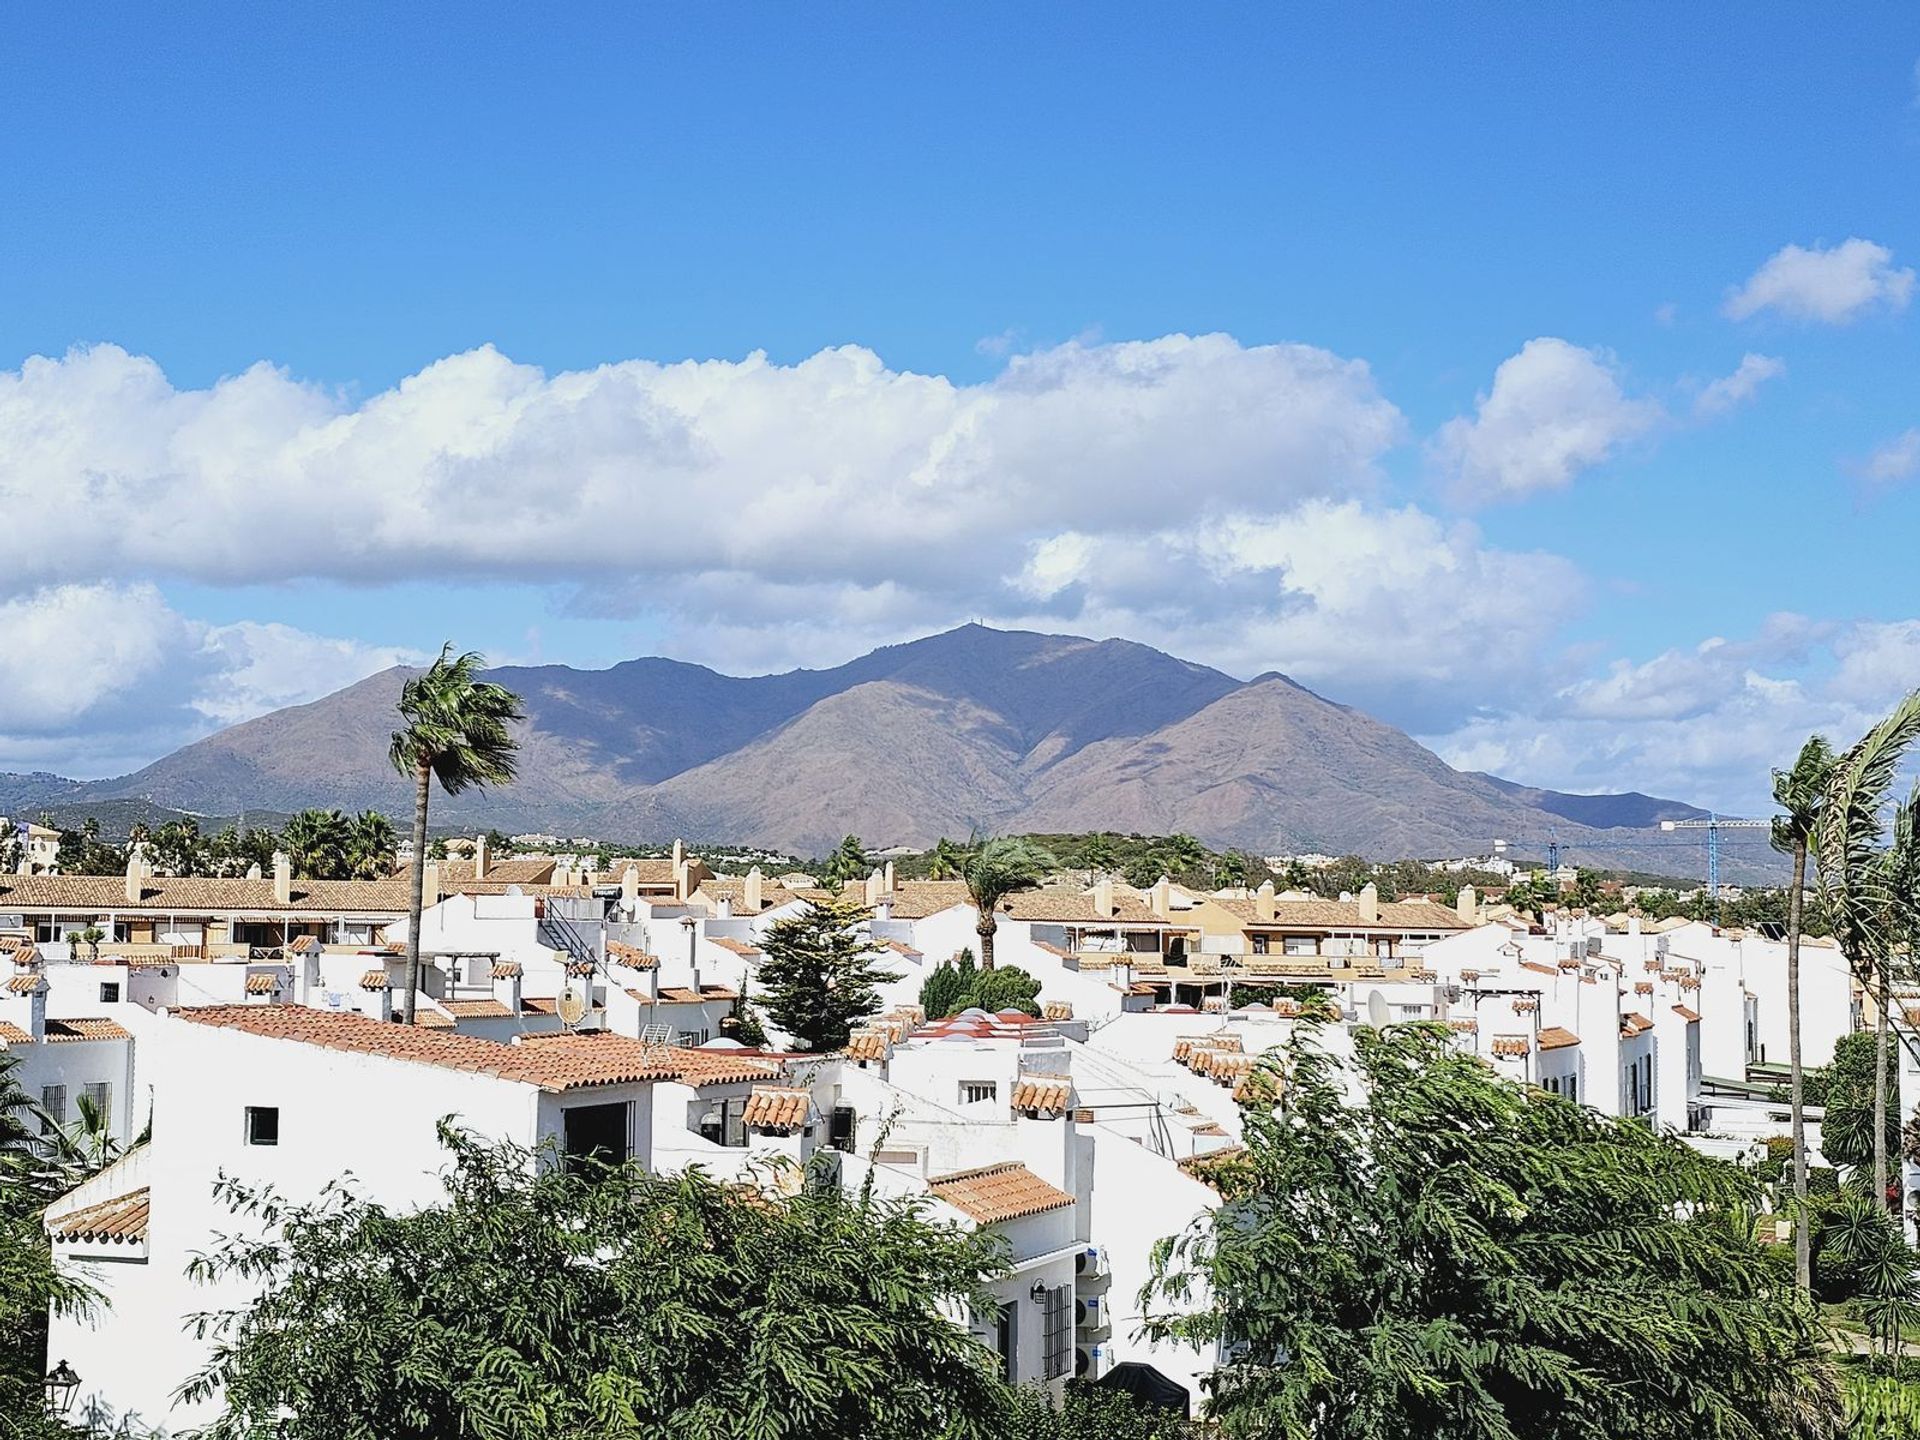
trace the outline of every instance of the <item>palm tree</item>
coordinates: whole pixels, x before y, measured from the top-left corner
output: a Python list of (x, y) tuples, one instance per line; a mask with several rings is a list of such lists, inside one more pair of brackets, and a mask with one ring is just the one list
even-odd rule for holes
[(1891, 907), (1888, 869), (1876, 847), (1884, 830), (1881, 813), (1903, 755), (1920, 735), (1920, 692), (1909, 693), (1891, 712), (1835, 762), (1820, 809), (1814, 846), (1823, 895), (1837, 939), (1855, 977), (1874, 995), (1878, 1014), (1875, 1095), (1874, 1185), (1883, 1205), (1888, 1181), (1888, 1159), (1885, 1134), (1888, 1009), (1891, 1003), (1892, 942), (1887, 930)]
[(517, 744), (509, 726), (524, 716), (519, 697), (501, 685), (476, 678), (485, 661), (476, 651), (455, 656), (449, 642), (431, 667), (406, 681), (397, 707), (407, 727), (392, 734), (390, 763), (414, 781), (413, 856), (403, 1021), (414, 1024), (419, 976), (419, 953), (430, 785), (436, 777), (445, 793), (455, 796), (470, 788), (509, 783), (515, 777)]
[(1800, 977), (1800, 946), (1804, 921), (1804, 895), (1808, 855), (1816, 834), (1821, 802), (1835, 762), (1831, 746), (1823, 736), (1815, 735), (1807, 739), (1790, 771), (1773, 771), (1773, 796), (1782, 813), (1772, 821), (1772, 838), (1775, 848), (1793, 856), (1793, 879), (1788, 901), (1787, 970), (1791, 1120), (1796, 1278), (1803, 1292), (1811, 1289), (1810, 1229), (1807, 1205), (1807, 1159), (1805, 1130)]
[(1087, 883), (1090, 887), (1095, 883), (1098, 876), (1112, 869), (1116, 863), (1116, 853), (1110, 836), (1104, 832), (1095, 832), (1086, 842), (1082, 849), (1082, 859), (1087, 870)]
[(942, 835), (930, 853), (928, 865), (928, 879), (938, 881), (950, 880), (957, 877), (964, 852)]
[(352, 838), (351, 824), (340, 810), (306, 809), (290, 817), (282, 833), (281, 842), (291, 860), (294, 873), (304, 878), (321, 879), (343, 878), (349, 872), (348, 852)]
[(397, 836), (391, 821), (381, 812), (366, 809), (349, 822), (349, 834), (346, 847), (347, 868), (350, 878), (366, 880), (383, 878), (391, 873), (397, 845)]
[(977, 911), (976, 932), (979, 936), (982, 970), (994, 969), (994, 937), (997, 930), (996, 912), (1003, 899), (1014, 893), (1035, 887), (1056, 862), (1047, 852), (1021, 837), (988, 838), (971, 848), (962, 859), (960, 876)]

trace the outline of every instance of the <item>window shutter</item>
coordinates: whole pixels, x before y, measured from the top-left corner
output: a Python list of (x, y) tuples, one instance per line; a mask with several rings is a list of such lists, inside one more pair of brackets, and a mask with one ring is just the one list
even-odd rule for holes
[(1049, 1380), (1069, 1375), (1072, 1369), (1071, 1322), (1071, 1301), (1069, 1288), (1064, 1285), (1048, 1288), (1045, 1295), (1043, 1341), (1044, 1377)]

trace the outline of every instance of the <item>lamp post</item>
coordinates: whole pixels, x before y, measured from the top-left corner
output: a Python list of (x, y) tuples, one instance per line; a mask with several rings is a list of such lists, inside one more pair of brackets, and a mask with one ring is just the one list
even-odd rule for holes
[(47, 1408), (50, 1414), (62, 1417), (70, 1411), (81, 1378), (63, 1358), (47, 1375), (43, 1383)]

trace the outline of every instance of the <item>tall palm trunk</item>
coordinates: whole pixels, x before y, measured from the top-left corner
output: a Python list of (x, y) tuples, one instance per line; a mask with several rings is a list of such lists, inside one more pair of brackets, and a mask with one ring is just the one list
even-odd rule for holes
[(1793, 857), (1793, 881), (1789, 899), (1787, 961), (1791, 1124), (1793, 1172), (1795, 1265), (1797, 1284), (1804, 1293), (1811, 1291), (1810, 1238), (1808, 1207), (1808, 1171), (1805, 1128), (1800, 977), (1800, 946), (1803, 915), (1807, 847), (1803, 839), (1795, 843)]
[(981, 964), (983, 970), (995, 969), (994, 940), (997, 929), (997, 921), (991, 909), (987, 909), (980, 917), (976, 925), (976, 932), (980, 942)]
[(432, 773), (430, 765), (422, 763), (416, 766), (413, 829), (413, 864), (411, 868), (410, 922), (407, 944), (407, 959), (403, 1017), (404, 1023), (410, 1026), (415, 1023), (417, 995), (420, 977), (420, 951), (427, 841), (427, 828), (430, 784)]
[(1874, 1176), (1876, 1203), (1884, 1209), (1889, 1179), (1886, 1122), (1888, 1098), (1886, 1073), (1889, 1047), (1890, 978), (1885, 960), (1878, 967), (1875, 1079), (1874, 1092)]

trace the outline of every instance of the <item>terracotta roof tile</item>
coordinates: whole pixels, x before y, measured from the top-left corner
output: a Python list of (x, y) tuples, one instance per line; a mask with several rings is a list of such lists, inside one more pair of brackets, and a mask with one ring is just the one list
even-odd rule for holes
[(245, 992), (249, 994), (264, 995), (275, 993), (280, 987), (280, 978), (270, 972), (257, 972), (248, 975), (245, 984)]
[(50, 1222), (49, 1229), (54, 1239), (72, 1242), (105, 1242), (129, 1244), (145, 1240), (148, 1222), (150, 1191), (144, 1188), (94, 1204)]
[(495, 999), (470, 999), (466, 1000), (447, 1000), (439, 1002), (442, 1008), (456, 1019), (511, 1018), (513, 1013), (505, 1004)]
[(1160, 927), (1167, 924), (1150, 906), (1133, 897), (1117, 893), (1113, 897), (1114, 914), (1106, 915), (1097, 910), (1093, 894), (1051, 890), (1031, 890), (1016, 893), (1002, 902), (998, 913), (1015, 920), (1047, 923), (1102, 924), (1122, 924), (1137, 927)]
[(304, 934), (296, 937), (286, 948), (290, 951), (297, 954), (304, 954), (319, 950), (320, 942), (317, 937), (309, 934)]
[(700, 992), (684, 987), (660, 987), (658, 1001), (665, 1003), (702, 1003), (706, 998)]
[(1690, 1023), (1700, 1021), (1700, 1014), (1691, 1008), (1683, 1005), (1675, 1005), (1671, 1009), (1684, 1020)]
[(845, 1050), (846, 1057), (858, 1061), (877, 1061), (886, 1059), (888, 1047), (888, 1037), (879, 1031), (863, 1030), (852, 1033)]
[(28, 971), (8, 978), (4, 987), (9, 993), (20, 994), (31, 994), (42, 988), (45, 982), (37, 971)]
[(1257, 899), (1216, 899), (1215, 903), (1252, 926), (1335, 930), (1454, 931), (1472, 928), (1451, 908), (1425, 900), (1379, 903), (1377, 921), (1361, 922), (1359, 902), (1317, 899), (1301, 901), (1276, 900), (1274, 920), (1259, 919)]
[[(899, 881), (891, 895), (882, 898), (889, 904), (891, 917), (895, 919), (923, 919), (958, 905), (971, 904), (966, 884), (958, 881)], [(856, 881), (850, 886), (858, 895), (861, 883)]]
[(113, 1020), (101, 1017), (84, 1017), (65, 1019), (49, 1019), (46, 1023), (45, 1039), (48, 1043), (131, 1040), (130, 1032)]
[(1541, 1029), (1537, 1038), (1538, 1047), (1543, 1051), (1576, 1046), (1581, 1043), (1577, 1035), (1563, 1027), (1553, 1026)]
[(177, 1010), (174, 1018), (195, 1024), (238, 1030), (255, 1036), (481, 1074), (557, 1092), (599, 1086), (672, 1078), (675, 1071), (638, 1042), (615, 1047), (565, 1048), (551, 1044), (508, 1044), (421, 1026), (410, 1028), (349, 1013), (323, 1011), (297, 1006), (218, 1006)]
[(388, 975), (385, 969), (371, 969), (363, 973), (360, 982), (361, 988), (369, 990), (379, 990), (389, 988), (389, 982)]
[(1643, 1015), (1631, 1012), (1622, 1017), (1621, 1032), (1623, 1037), (1636, 1036), (1652, 1028), (1652, 1021)]
[(708, 942), (722, 949), (743, 957), (760, 955), (764, 953), (760, 947), (730, 937), (718, 936), (707, 936)]
[(1070, 1105), (1071, 1083), (1063, 1078), (1036, 1076), (1024, 1076), (1017, 1080), (1012, 1091), (1011, 1106), (1016, 1111), (1038, 1116), (1049, 1117), (1064, 1114)]
[(607, 953), (610, 960), (635, 969), (657, 969), (659, 962), (657, 957), (637, 947), (620, 942), (609, 940), (607, 944)]
[(7, 1046), (33, 1044), (32, 1037), (28, 1032), (9, 1022), (0, 1021), (0, 1045)]
[(138, 900), (126, 899), (124, 876), (0, 875), (0, 910), (45, 909), (126, 913), (131, 910), (179, 911), (189, 913), (232, 911), (269, 915), (300, 912), (406, 915), (410, 904), (410, 882), (395, 879), (367, 881), (295, 879), (289, 901), (276, 900), (272, 879), (146, 876)]
[(1526, 1036), (1508, 1035), (1494, 1036), (1490, 1048), (1495, 1056), (1515, 1058), (1528, 1056), (1532, 1048), (1529, 1040)]
[(935, 1177), (928, 1182), (928, 1189), (937, 1197), (983, 1225), (1002, 1222), (1073, 1205), (1074, 1197), (1045, 1181), (1017, 1162), (1005, 1162)]
[(520, 977), (523, 972), (521, 963), (517, 961), (496, 961), (491, 967), (490, 978), (496, 980), (516, 978)]
[(605, 1063), (647, 1064), (659, 1071), (661, 1077), (698, 1088), (705, 1085), (777, 1080), (783, 1070), (779, 1061), (745, 1052), (647, 1044), (635, 1038), (602, 1031), (552, 1032), (522, 1036), (513, 1048), (535, 1052), (556, 1051), (606, 1057)]
[(768, 1086), (756, 1086), (748, 1097), (743, 1114), (743, 1123), (746, 1127), (766, 1130), (795, 1131), (806, 1126), (812, 1107), (812, 1096), (807, 1090)]

